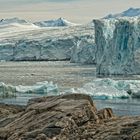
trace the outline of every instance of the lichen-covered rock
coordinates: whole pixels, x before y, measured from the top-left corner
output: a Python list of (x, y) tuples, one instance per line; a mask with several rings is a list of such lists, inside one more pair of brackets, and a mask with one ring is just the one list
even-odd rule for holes
[(95, 40), (97, 47), (96, 59), (97, 65), (97, 73), (98, 75), (127, 74), (136, 74), (140, 73), (140, 63), (139, 59), (140, 59), (139, 55), (140, 49), (140, 18), (136, 17), (137, 18), (128, 18), (108, 19), (94, 20), (95, 26)]

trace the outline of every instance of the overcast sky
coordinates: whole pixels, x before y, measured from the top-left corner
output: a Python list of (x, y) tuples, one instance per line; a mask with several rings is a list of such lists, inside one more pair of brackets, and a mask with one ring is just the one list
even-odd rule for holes
[(68, 20), (79, 23), (85, 23), (90, 21), (94, 18), (98, 18), (103, 17), (109, 14), (110, 13), (117, 13), (125, 10), (131, 7), (138, 8), (140, 7), (140, 0), (0, 0), (0, 18), (20, 17), (30, 21), (46, 20), (56, 18), (63, 17), (67, 19)]

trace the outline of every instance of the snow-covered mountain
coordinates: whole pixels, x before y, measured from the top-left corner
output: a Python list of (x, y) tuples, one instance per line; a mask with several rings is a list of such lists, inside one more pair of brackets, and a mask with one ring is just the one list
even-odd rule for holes
[(3, 19), (0, 20), (0, 25), (12, 24), (16, 23), (23, 24), (27, 24), (28, 22), (26, 20), (17, 18), (15, 17), (16, 18)]
[(59, 18), (59, 19), (50, 20), (46, 21), (35, 22), (34, 24), (41, 27), (55, 27), (68, 26), (74, 26), (78, 24), (72, 23), (63, 18)]
[(10, 18), (8, 19), (1, 19), (0, 22), (0, 30), (1, 34), (5, 35), (3, 34), (7, 33), (5, 34), (9, 33), (13, 33), (22, 31), (38, 29), (39, 27), (35, 25), (34, 24), (27, 21), (23, 19), (15, 18)]
[(112, 18), (126, 17), (133, 17), (137, 16), (140, 17), (140, 8), (129, 8), (128, 10), (121, 12), (123, 13), (114, 14), (110, 14), (103, 18), (107, 19)]

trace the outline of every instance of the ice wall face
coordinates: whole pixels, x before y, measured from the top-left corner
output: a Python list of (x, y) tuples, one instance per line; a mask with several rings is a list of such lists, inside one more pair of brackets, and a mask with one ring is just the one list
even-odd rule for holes
[(71, 50), (71, 59), (70, 61), (74, 63), (81, 63), (90, 64), (94, 64), (95, 62), (95, 58), (96, 46), (93, 38), (84, 38), (82, 39), (81, 39), (75, 42), (75, 43)]
[[(92, 43), (94, 39), (94, 35), (92, 27), (82, 26), (65, 27), (61, 28), (34, 28), (31, 30), (27, 30), (23, 31), (18, 28), (17, 29), (10, 26), (10, 30), (6, 28), (7, 29), (4, 28), (0, 29), (0, 60), (5, 60), (7, 61), (12, 60), (16, 61), (29, 60), (48, 60), (52, 61), (55, 60), (59, 61), (64, 60), (70, 60), (71, 58), (71, 49), (79, 40), (89, 38), (89, 39)], [(81, 43), (87, 46), (87, 50), (85, 53), (88, 53), (86, 52), (91, 50), (88, 47), (89, 43), (85, 40), (86, 41)], [(79, 56), (83, 57), (83, 54)]]
[(140, 73), (140, 54), (140, 18), (120, 18), (118, 19), (98, 20), (94, 20), (95, 28), (95, 40), (97, 47), (96, 57), (97, 65), (97, 75), (101, 75), (120, 74), (135, 74)]
[(58, 60), (70, 60), (71, 56), (70, 55), (70, 49), (74, 44), (74, 38), (65, 38), (61, 39), (53, 39), (49, 40), (45, 39), (41, 40), (26, 40), (22, 39), (16, 42), (17, 43), (9, 44), (1, 44), (0, 47), (0, 60), (4, 60), (11, 61), (9, 60), (16, 61), (24, 61), (29, 60), (27, 61), (40, 60), (51, 60), (49, 61)]
[(69, 51), (70, 49), (73, 45), (73, 38), (64, 38), (62, 39), (54, 39), (46, 40), (48, 39), (36, 40), (21, 40), (16, 43), (13, 53), (13, 60), (19, 61), (22, 60), (48, 60), (52, 61), (53, 60), (68, 60), (70, 59), (70, 55)]

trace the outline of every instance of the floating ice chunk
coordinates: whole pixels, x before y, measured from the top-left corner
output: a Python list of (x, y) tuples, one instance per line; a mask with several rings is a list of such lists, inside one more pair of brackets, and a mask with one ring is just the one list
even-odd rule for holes
[(140, 17), (122, 17), (124, 18), (120, 18), (114, 19), (115, 18), (107, 19), (94, 20), (95, 28), (95, 42), (97, 47), (96, 56), (96, 71), (97, 75), (103, 75), (101, 76), (110, 75), (126, 75), (139, 74), (140, 72), (140, 39), (139, 41), (140, 35)]
[(136, 97), (140, 97), (140, 81), (136, 80), (113, 80), (108, 78), (106, 79), (97, 79), (91, 82), (84, 85), (83, 87), (75, 89), (73, 88), (69, 90), (65, 91), (64, 95), (65, 94), (72, 93), (83, 93), (88, 94), (96, 98), (103, 98), (101, 99), (110, 98), (123, 98)]
[(7, 85), (1, 82), (0, 85), (0, 98), (7, 98), (14, 97), (16, 96), (15, 92), (16, 94), (16, 88), (15, 87), (11, 85)]
[(58, 88), (57, 85), (53, 84), (53, 82), (43, 81), (45, 82), (39, 82), (32, 86), (21, 86), (23, 85), (16, 86), (16, 92), (21, 93), (27, 93), (42, 94), (47, 94), (51, 92), (52, 94), (52, 92), (55, 93), (53, 92), (57, 93), (58, 92)]

